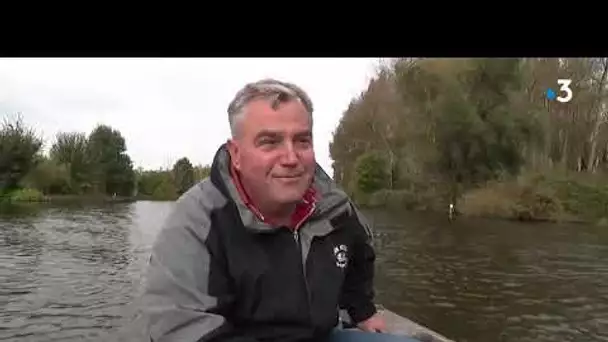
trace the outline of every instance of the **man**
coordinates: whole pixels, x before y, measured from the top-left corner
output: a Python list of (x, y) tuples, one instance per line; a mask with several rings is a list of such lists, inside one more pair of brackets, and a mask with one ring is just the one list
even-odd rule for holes
[(374, 307), (373, 298), (374, 252), (370, 244), (371, 234), (361, 215), (344, 193), (336, 187), (316, 162), (313, 149), (312, 122), (313, 105), (307, 94), (295, 85), (273, 80), (263, 80), (247, 85), (238, 92), (228, 109), (232, 138), (216, 152), (213, 162), (210, 177), (193, 187), (179, 199), (156, 240), (151, 255), (144, 298), (144, 311), (149, 320), (148, 330), (151, 341), (311, 341), (346, 338), (335, 332), (338, 321), (338, 308), (345, 308), (360, 330), (367, 332), (383, 332), (386, 326)]

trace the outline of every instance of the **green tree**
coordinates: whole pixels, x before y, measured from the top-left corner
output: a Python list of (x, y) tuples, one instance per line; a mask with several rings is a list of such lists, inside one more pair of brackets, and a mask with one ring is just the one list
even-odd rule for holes
[(152, 197), (157, 200), (175, 200), (178, 196), (177, 189), (174, 183), (169, 179), (165, 179), (153, 190)]
[(19, 114), (15, 120), (5, 119), (0, 130), (0, 192), (6, 192), (18, 188), (19, 183), (29, 172), (35, 165), (35, 157), (40, 150), (43, 144), (42, 138), (38, 137), (33, 130), (24, 125), (22, 118)]
[(61, 132), (56, 135), (56, 140), (50, 150), (50, 156), (52, 160), (64, 165), (68, 168), (72, 188), (72, 192), (79, 193), (85, 192), (91, 186), (88, 182), (89, 174), (89, 167), (87, 157), (87, 149), (88, 141), (86, 135), (80, 132), (73, 132), (65, 133)]
[(35, 165), (22, 180), (20, 184), (25, 188), (30, 188), (37, 189), (44, 194), (69, 194), (72, 188), (71, 184), (70, 172), (68, 164), (59, 164), (56, 160), (48, 158), (44, 156), (38, 156)]
[(148, 196), (152, 196), (157, 186), (163, 182), (163, 177), (166, 177), (165, 172), (159, 171), (142, 171), (138, 177), (138, 193), (142, 195)]
[(98, 125), (91, 133), (88, 138), (87, 151), (88, 163), (90, 167), (91, 182), (95, 191), (111, 195), (115, 193), (119, 195), (128, 196), (132, 194), (135, 183), (135, 175), (131, 159), (126, 153), (126, 145), (125, 140), (120, 132), (106, 125)]
[(387, 162), (380, 152), (369, 152), (364, 154), (359, 157), (355, 164), (356, 180), (356, 186), (359, 191), (365, 194), (370, 194), (386, 187), (389, 181), (390, 176), (387, 172)]
[(191, 163), (188, 158), (184, 157), (176, 162), (173, 167), (172, 172), (173, 177), (175, 186), (177, 190), (178, 196), (184, 193), (190, 188), (194, 185), (194, 169)]
[(211, 170), (211, 166), (209, 165), (201, 166), (203, 165), (198, 165), (194, 167), (194, 182), (198, 182), (210, 176)]
[(107, 167), (107, 171), (105, 179), (106, 183), (105, 185), (107, 194), (115, 194), (123, 196), (132, 196), (135, 186), (135, 175), (131, 158), (126, 154), (119, 154), (117, 158), (113, 163), (109, 163)]
[(138, 176), (138, 194), (147, 197), (157, 200), (173, 200), (177, 198), (177, 190), (173, 179), (172, 172), (167, 170), (147, 170), (141, 172)]

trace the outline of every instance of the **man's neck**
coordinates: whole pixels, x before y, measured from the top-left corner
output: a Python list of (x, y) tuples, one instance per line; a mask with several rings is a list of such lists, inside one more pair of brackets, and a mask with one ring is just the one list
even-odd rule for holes
[(260, 199), (255, 196), (255, 192), (244, 182), (241, 182), (242, 186), (249, 197), (252, 203), (268, 221), (274, 222), (278, 224), (285, 225), (290, 225), (292, 215), (297, 205), (293, 204), (279, 206), (272, 206), (268, 205), (266, 201)]
[(264, 221), (270, 222), (281, 225), (290, 225), (292, 214), (295, 212), (296, 204), (279, 207), (274, 206), (272, 207), (267, 204), (266, 201), (256, 197), (256, 193), (243, 180), (236, 169), (231, 164), (230, 171), (231, 175), (236, 183), (240, 196), (245, 196), (244, 200), (248, 202), (258, 214), (261, 214)]

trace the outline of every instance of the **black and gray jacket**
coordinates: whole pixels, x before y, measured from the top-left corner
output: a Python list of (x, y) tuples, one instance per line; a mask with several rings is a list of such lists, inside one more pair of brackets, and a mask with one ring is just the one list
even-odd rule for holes
[(354, 322), (365, 320), (376, 312), (373, 299), (374, 252), (371, 245), (371, 234), (367, 224), (343, 191), (339, 190), (319, 166), (315, 176), (315, 186), (322, 194), (313, 213), (295, 233), (288, 228), (272, 227), (261, 221), (243, 203), (231, 179), (229, 169), (229, 156), (224, 144), (218, 151), (213, 161), (211, 175), (180, 197), (160, 232), (152, 249), (143, 299), (143, 311), (147, 321), (147, 333), (153, 342), (233, 341), (296, 341), (321, 340), (338, 324), (338, 308), (346, 309)]

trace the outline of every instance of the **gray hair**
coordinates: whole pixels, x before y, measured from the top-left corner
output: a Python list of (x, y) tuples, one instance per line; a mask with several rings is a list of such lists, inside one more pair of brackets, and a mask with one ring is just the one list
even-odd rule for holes
[(311, 99), (303, 89), (294, 84), (280, 81), (273, 79), (264, 79), (256, 82), (246, 84), (242, 89), (238, 91), (234, 98), (228, 106), (228, 114), (231, 132), (232, 136), (235, 137), (237, 133), (237, 123), (244, 113), (247, 105), (254, 100), (263, 99), (271, 101), (271, 107), (276, 110), (280, 104), (296, 100), (303, 104), (309, 114), (312, 123), (313, 105)]

